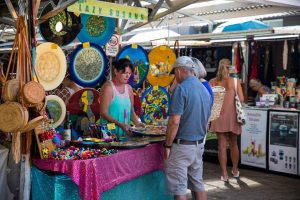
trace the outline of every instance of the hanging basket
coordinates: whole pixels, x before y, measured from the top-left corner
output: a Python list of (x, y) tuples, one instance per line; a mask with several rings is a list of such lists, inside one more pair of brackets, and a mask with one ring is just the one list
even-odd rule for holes
[(22, 95), (24, 102), (25, 106), (28, 107), (32, 107), (36, 105), (37, 104), (42, 103), (45, 98), (45, 91), (43, 87), (40, 83), (33, 81), (29, 81), (31, 82), (27, 82), (23, 87), (22, 91)]
[(23, 128), (27, 123), (29, 117), (28, 110), (20, 104), (16, 102), (6, 102), (0, 105), (0, 130), (4, 132), (16, 132)]
[(18, 101), (18, 95), (20, 87), (20, 81), (17, 79), (10, 79), (12, 80), (7, 80), (4, 84), (2, 90), (2, 99), (4, 102), (9, 101)]
[(216, 87), (212, 87), (213, 92), (214, 96), (214, 101), (211, 113), (209, 120), (210, 121), (217, 120), (215, 119), (219, 118), (221, 111), (225, 95), (225, 88), (220, 86), (214, 86)]

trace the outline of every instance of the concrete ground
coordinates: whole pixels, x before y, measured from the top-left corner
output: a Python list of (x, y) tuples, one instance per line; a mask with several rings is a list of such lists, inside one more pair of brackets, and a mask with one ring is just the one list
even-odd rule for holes
[[(229, 183), (225, 183), (220, 180), (220, 170), (218, 164), (205, 161), (204, 164), (204, 180), (206, 188), (207, 195), (209, 200), (300, 200), (300, 176), (296, 177), (291, 177), (283, 175), (280, 175), (269, 172), (261, 171), (250, 169), (240, 169), (241, 176), (239, 180), (232, 177), (229, 179)], [(189, 191), (188, 195), (190, 200), (192, 199)], [(231, 168), (228, 166), (228, 173), (230, 173)]]

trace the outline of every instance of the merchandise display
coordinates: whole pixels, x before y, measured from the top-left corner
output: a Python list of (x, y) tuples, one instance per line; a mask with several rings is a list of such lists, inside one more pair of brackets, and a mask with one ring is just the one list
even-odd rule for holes
[(79, 85), (86, 87), (91, 87), (103, 82), (108, 68), (108, 60), (102, 48), (95, 44), (87, 42), (77, 46), (75, 50), (72, 53), (70, 59), (70, 74), (73, 80)]
[[(74, 40), (81, 29), (81, 22), (80, 17), (77, 17), (74, 13), (64, 10), (51, 17), (47, 20), (39, 25), (40, 34), (46, 41), (55, 43), (59, 45), (59, 46), (63, 46), (68, 44), (72, 42)], [(44, 8), (42, 12), (41, 11), (41, 16), (43, 16), (54, 9), (51, 3), (48, 3)]]
[(43, 86), (46, 91), (52, 90), (58, 87), (62, 82), (66, 74), (67, 67), (66, 58), (64, 53), (60, 47), (56, 44), (50, 42), (46, 42), (39, 45), (36, 49), (36, 62), (35, 71), (39, 80), (40, 84)]
[(144, 92), (141, 98), (142, 106), (141, 120), (145, 123), (147, 124), (157, 122), (157, 121), (167, 119), (170, 101), (170, 97), (167, 91), (162, 87), (155, 86), (151, 86)]
[(150, 64), (149, 71), (147, 77), (147, 79), (151, 85), (155, 86), (156, 85), (160, 85), (158, 86), (164, 87), (168, 86), (173, 80), (175, 76), (175, 75), (168, 74), (172, 71), (174, 61), (175, 63), (176, 57), (176, 56), (173, 50), (169, 47), (165, 45), (164, 45), (153, 48), (148, 55)]
[(65, 118), (66, 112), (66, 106), (63, 100), (59, 97), (55, 95), (49, 95), (47, 96), (46, 97), (46, 110), (48, 111), (50, 120), (51, 119), (53, 119), (53, 125), (52, 123), (53, 128), (55, 128), (61, 125)]
[(114, 18), (100, 16), (84, 14), (80, 15), (82, 26), (83, 26), (77, 37), (81, 43), (90, 42), (98, 45), (101, 46), (105, 45), (110, 39), (113, 35), (116, 24)]
[(149, 67), (149, 61), (147, 52), (145, 51), (143, 47), (142, 47), (138, 45), (134, 44), (132, 45), (128, 45), (122, 48), (119, 52), (116, 58), (117, 60), (122, 58), (126, 58), (130, 60), (132, 63), (134, 67), (134, 71), (131, 76), (128, 83), (134, 88), (140, 87), (144, 81), (146, 79)]

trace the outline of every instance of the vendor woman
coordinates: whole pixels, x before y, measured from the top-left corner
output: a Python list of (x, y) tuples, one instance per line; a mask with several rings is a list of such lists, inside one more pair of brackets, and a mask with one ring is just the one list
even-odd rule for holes
[(126, 133), (130, 135), (129, 126), (131, 121), (137, 126), (144, 126), (135, 114), (133, 105), (134, 101), (133, 91), (130, 85), (127, 83), (134, 69), (132, 64), (127, 58), (123, 58), (113, 63), (113, 79), (108, 81), (103, 85), (101, 89), (100, 100), (100, 107), (101, 123), (106, 123), (104, 122), (113, 123), (116, 125), (116, 133), (118, 138), (126, 137)]

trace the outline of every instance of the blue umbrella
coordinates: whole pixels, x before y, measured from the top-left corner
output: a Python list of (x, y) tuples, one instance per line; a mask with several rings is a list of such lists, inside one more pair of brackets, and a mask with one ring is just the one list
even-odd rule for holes
[(268, 25), (258, 20), (242, 20), (244, 21), (238, 20), (233, 20), (224, 23), (218, 26), (213, 32), (214, 33), (226, 32), (239, 31), (248, 30), (265, 29), (270, 28)]

